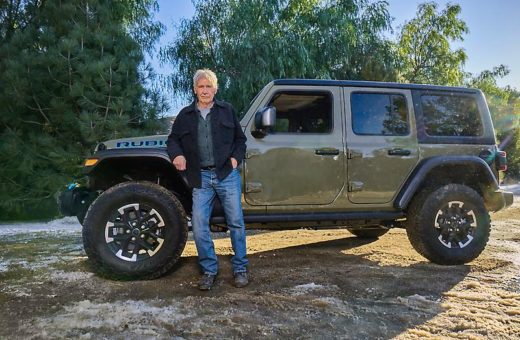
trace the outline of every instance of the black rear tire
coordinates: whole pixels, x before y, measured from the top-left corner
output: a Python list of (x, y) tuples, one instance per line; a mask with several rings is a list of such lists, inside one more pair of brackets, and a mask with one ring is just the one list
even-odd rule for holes
[(490, 230), (490, 219), (482, 198), (475, 190), (467, 186), (459, 184), (449, 184), (436, 189), (427, 189), (414, 198), (410, 206), (406, 223), (406, 229), (408, 237), (412, 245), (422, 256), (435, 263), (443, 265), (454, 265), (467, 263), (477, 258), (484, 249), (489, 238)]
[(118, 279), (154, 279), (166, 273), (173, 268), (178, 261), (186, 244), (188, 232), (187, 218), (183, 207), (177, 198), (168, 190), (156, 184), (149, 182), (126, 182), (117, 185), (103, 192), (92, 204), (88, 210), (83, 225), (83, 239), (85, 251), (99, 273), (103, 276)]
[(353, 234), (359, 238), (366, 239), (376, 239), (382, 236), (390, 230), (388, 229), (377, 227), (369, 227), (367, 228), (355, 229), (351, 228), (347, 228), (349, 232)]

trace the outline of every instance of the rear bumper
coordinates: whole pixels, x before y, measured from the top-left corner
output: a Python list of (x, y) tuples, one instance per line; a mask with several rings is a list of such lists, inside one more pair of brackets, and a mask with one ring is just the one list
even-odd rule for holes
[(513, 193), (511, 192), (501, 190), (497, 190), (489, 194), (485, 197), (486, 207), (491, 211), (497, 211), (508, 207), (513, 204)]

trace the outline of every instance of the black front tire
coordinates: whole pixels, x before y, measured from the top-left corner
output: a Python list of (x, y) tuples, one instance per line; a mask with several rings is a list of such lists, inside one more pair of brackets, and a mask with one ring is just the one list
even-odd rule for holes
[(76, 216), (78, 220), (78, 221), (83, 227), (84, 223), (84, 222), (86, 215), (88, 209), (83, 209), (83, 210), (79, 212)]
[(83, 225), (83, 239), (85, 251), (99, 273), (103, 276), (118, 279), (153, 279), (163, 275), (173, 268), (178, 261), (186, 244), (188, 232), (187, 218), (183, 207), (177, 198), (168, 190), (156, 184), (149, 182), (126, 182), (117, 185), (103, 192), (92, 204), (88, 210)]
[(484, 249), (489, 238), (490, 230), (490, 219), (482, 198), (475, 190), (467, 186), (459, 184), (449, 184), (436, 189), (426, 189), (415, 197), (410, 206), (406, 224), (406, 229), (409, 240), (417, 252), (432, 262), (443, 265), (455, 265), (467, 263), (477, 258)]

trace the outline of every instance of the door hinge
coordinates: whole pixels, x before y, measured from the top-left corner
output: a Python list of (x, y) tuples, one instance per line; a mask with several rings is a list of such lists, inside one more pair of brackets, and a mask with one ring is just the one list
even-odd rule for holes
[(246, 185), (246, 193), (257, 193), (262, 191), (262, 184), (257, 182), (247, 182)]
[(362, 191), (362, 190), (364, 183), (359, 181), (349, 181), (348, 186), (348, 191), (351, 192)]
[(261, 153), (259, 149), (249, 149), (251, 150), (247, 150), (246, 153), (245, 158), (248, 159), (252, 158), (252, 157), (260, 155)]

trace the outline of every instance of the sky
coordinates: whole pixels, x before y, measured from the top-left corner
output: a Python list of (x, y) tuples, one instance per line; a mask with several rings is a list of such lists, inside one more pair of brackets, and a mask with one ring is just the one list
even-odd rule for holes
[[(477, 74), (484, 70), (489, 70), (496, 66), (503, 64), (509, 67), (510, 71), (509, 75), (499, 80), (498, 84), (502, 86), (509, 85), (520, 90), (520, 0), (435, 0), (439, 5), (439, 9), (444, 9), (448, 2), (459, 4), (462, 9), (460, 17), (468, 25), (469, 33), (464, 36), (464, 41), (453, 46), (464, 49), (468, 57), (465, 66), (465, 71)], [(156, 14), (156, 18), (166, 26), (167, 30), (158, 45), (165, 46), (175, 38), (175, 27), (183, 19), (190, 19), (194, 14), (194, 7), (191, 0), (158, 0), (159, 10)], [(387, 0), (390, 14), (393, 18), (392, 26), (396, 33), (401, 25), (415, 16), (418, 4), (426, 2), (417, 0)], [(153, 60), (152, 64), (160, 74), (167, 74), (171, 70), (168, 66), (160, 65), (157, 60)], [(169, 113), (175, 115), (179, 108), (189, 103), (171, 99), (172, 108)]]

